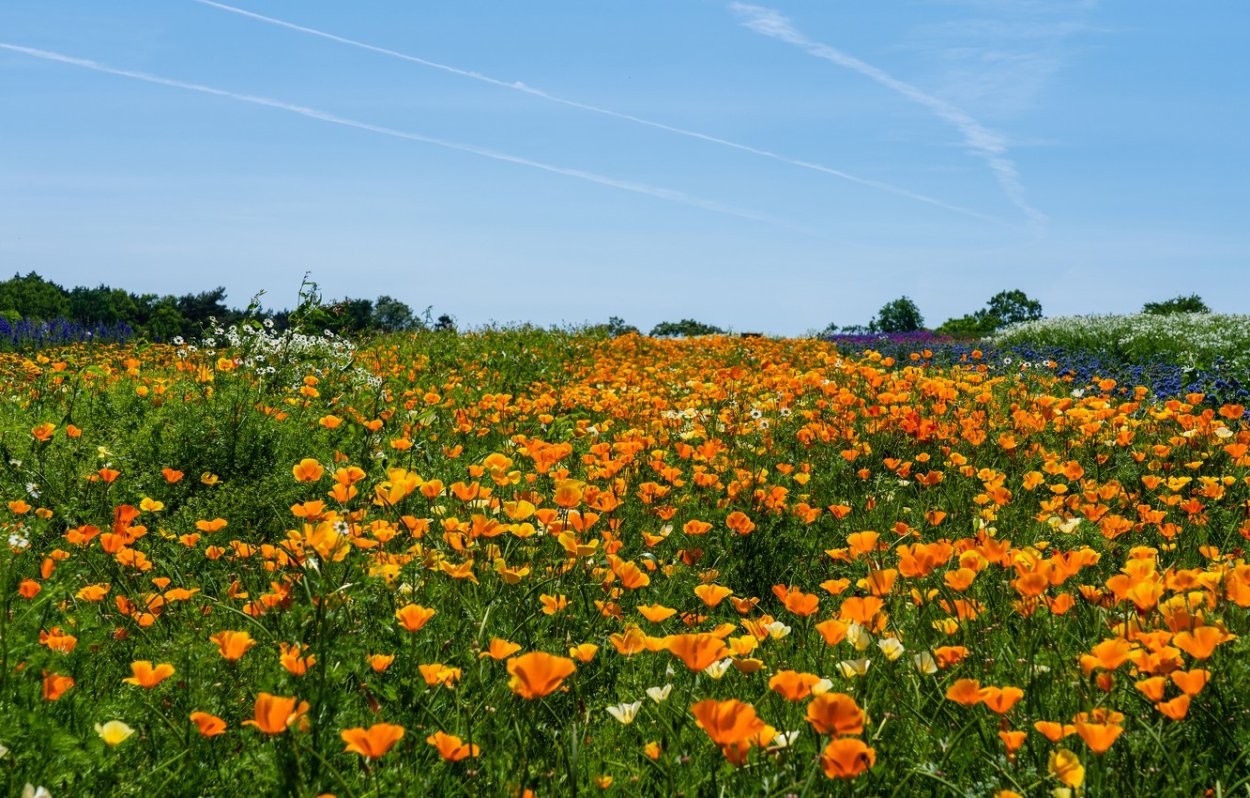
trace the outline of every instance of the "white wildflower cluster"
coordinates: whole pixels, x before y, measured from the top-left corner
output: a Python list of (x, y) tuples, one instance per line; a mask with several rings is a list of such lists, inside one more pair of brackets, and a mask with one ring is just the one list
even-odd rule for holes
[(1206, 313), (1143, 314), (1126, 315), (1095, 315), (1058, 317), (1020, 323), (1003, 329), (991, 339), (997, 345), (1005, 346), (1025, 344), (1102, 351), (1117, 350), (1142, 363), (1158, 356), (1182, 365), (1207, 365), (1222, 355), (1226, 367), (1243, 371), (1250, 366), (1250, 316)]

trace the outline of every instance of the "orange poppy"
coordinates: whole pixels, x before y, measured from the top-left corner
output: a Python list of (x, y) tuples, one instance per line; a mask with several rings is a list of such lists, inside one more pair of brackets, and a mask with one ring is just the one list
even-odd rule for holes
[(224, 720), (212, 714), (200, 711), (190, 713), (190, 719), (197, 727), (200, 734), (205, 737), (212, 737), (220, 734), (224, 732), (227, 726)]
[(1166, 702), (1155, 703), (1155, 708), (1163, 714), (1172, 719), (1179, 721), (1186, 717), (1190, 705), (1191, 699), (1189, 695), (1182, 695)]
[(1121, 726), (1114, 724), (1079, 722), (1075, 724), (1077, 733), (1094, 753), (1100, 754), (1106, 751), (1115, 741), (1124, 730)]
[(974, 679), (964, 678), (958, 680), (947, 689), (946, 694), (947, 699), (966, 706), (973, 706), (982, 702), (984, 694), (978, 680)]
[(372, 670), (378, 673), (384, 672), (391, 664), (395, 660), (395, 655), (391, 654), (371, 654), (366, 657)]
[(787, 701), (801, 701), (811, 695), (812, 687), (822, 679), (818, 675), (810, 673), (802, 673), (791, 670), (783, 670), (770, 677), (768, 687)]
[(821, 754), (821, 765), (826, 776), (830, 778), (855, 778), (875, 765), (875, 750), (856, 738), (850, 736), (833, 740), (825, 747)]
[(238, 661), (256, 642), (247, 631), (235, 631), (225, 630), (213, 635), (208, 638), (218, 646), (220, 655), (228, 661)]
[(998, 714), (1005, 714), (1023, 697), (1024, 693), (1020, 688), (1011, 686), (1001, 688), (990, 686), (981, 689), (981, 702)]
[(149, 661), (142, 660), (132, 662), (132, 676), (124, 678), (123, 682), (151, 689), (175, 673), (174, 667), (168, 663), (162, 663), (155, 666)]
[(754, 706), (737, 700), (719, 701), (712, 698), (697, 703), (690, 708), (695, 717), (697, 725), (705, 731), (714, 743), (723, 746), (730, 746), (744, 741), (763, 730), (766, 724), (756, 716)]
[(520, 645), (501, 638), (492, 638), (487, 650), (480, 653), (478, 657), (482, 658), (489, 657), (497, 661), (506, 659), (514, 654), (521, 649)]
[(1193, 669), (1188, 671), (1175, 671), (1169, 674), (1169, 678), (1188, 696), (1198, 695), (1210, 680), (1210, 671), (1203, 669)]
[(394, 611), (395, 616), (406, 630), (414, 633), (420, 630), (438, 611), (415, 604), (408, 604)]
[(344, 751), (358, 754), (368, 759), (376, 759), (386, 754), (405, 734), (405, 728), (399, 725), (384, 723), (377, 723), (366, 729), (358, 727), (341, 731), (340, 737), (347, 744)]
[(324, 473), (324, 469), (317, 460), (310, 458), (304, 458), (292, 468), (293, 475), (297, 481), (304, 482), (314, 482), (320, 480)]
[(523, 698), (532, 699), (543, 697), (558, 689), (565, 678), (576, 671), (576, 665), (571, 659), (542, 652), (531, 652), (511, 658), (507, 663), (507, 670), (511, 677), (509, 686), (512, 691)]
[(75, 685), (75, 681), (72, 677), (53, 673), (49, 673), (45, 671), (42, 683), (42, 698), (46, 701), (56, 701), (67, 691)]
[(865, 714), (849, 694), (828, 692), (817, 696), (807, 705), (806, 719), (818, 733), (837, 736), (863, 734)]
[(666, 642), (667, 649), (675, 656), (679, 658), (693, 671), (701, 671), (729, 654), (726, 643), (720, 638), (710, 633), (671, 635)]
[(435, 747), (443, 760), (453, 762), (459, 761), (469, 757), (477, 757), (480, 752), (479, 746), (466, 744), (457, 736), (439, 731), (426, 737), (427, 743)]
[(301, 718), (309, 709), (309, 702), (299, 702), (293, 697), (284, 697), (262, 692), (257, 697), (254, 708), (254, 718), (243, 721), (243, 725), (256, 727), (266, 734), (278, 734), (284, 732)]

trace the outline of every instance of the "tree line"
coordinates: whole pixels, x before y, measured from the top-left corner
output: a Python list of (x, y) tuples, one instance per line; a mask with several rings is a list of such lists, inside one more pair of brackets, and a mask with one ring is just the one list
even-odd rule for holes
[[(162, 341), (196, 335), (213, 321), (230, 326), (247, 318), (272, 321), (280, 330), (292, 325), (292, 311), (264, 309), (256, 302), (244, 310), (227, 306), (225, 287), (181, 295), (140, 294), (108, 286), (65, 288), (32, 272), (0, 282), (0, 318), (4, 323), (69, 321), (86, 326), (128, 326), (135, 334)], [(455, 330), (455, 320), (446, 313), (434, 318), (429, 308), (419, 315), (408, 304), (385, 294), (374, 299), (352, 298), (324, 301), (315, 284), (306, 280), (301, 290), (300, 324), (350, 335), (374, 332), (396, 332), (422, 329)]]

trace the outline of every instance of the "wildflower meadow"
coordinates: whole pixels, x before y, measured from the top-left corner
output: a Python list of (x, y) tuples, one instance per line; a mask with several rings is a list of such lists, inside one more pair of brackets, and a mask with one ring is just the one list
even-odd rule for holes
[(1244, 406), (1196, 391), (1177, 394), (1040, 359), (1025, 369), (972, 348), (942, 359), (921, 340), (892, 354), (818, 339), (612, 337), (525, 328), (385, 335), (360, 343), (243, 323), (168, 344), (95, 341), (0, 353), (0, 523), (0, 794), (65, 796), (328, 795), (996, 796), (1230, 796), (1250, 793), (1250, 563), (1250, 435)]

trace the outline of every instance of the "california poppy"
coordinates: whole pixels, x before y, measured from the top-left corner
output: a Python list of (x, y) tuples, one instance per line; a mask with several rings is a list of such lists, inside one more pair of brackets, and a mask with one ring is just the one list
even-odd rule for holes
[(172, 664), (162, 663), (155, 666), (148, 660), (133, 661), (131, 666), (133, 675), (123, 679), (124, 682), (150, 689), (156, 686), (176, 672)]
[(220, 718), (212, 714), (200, 711), (190, 713), (190, 719), (197, 727), (200, 734), (205, 737), (212, 737), (220, 734), (224, 732), (226, 728), (226, 723)]
[(358, 727), (341, 731), (340, 737), (347, 744), (344, 751), (358, 754), (368, 759), (376, 759), (386, 754), (405, 734), (405, 728), (399, 725), (384, 723), (377, 723), (366, 729)]
[(826, 776), (830, 778), (853, 778), (861, 774), (875, 765), (875, 749), (868, 746), (862, 741), (853, 737), (843, 737), (831, 741), (821, 752), (821, 765)]
[(439, 731), (426, 737), (426, 742), (435, 747), (443, 760), (453, 762), (459, 761), (469, 757), (477, 757), (480, 752), (479, 746), (466, 744), (457, 736)]
[(837, 736), (846, 735), (858, 735), (863, 733), (865, 716), (852, 696), (842, 693), (827, 692), (816, 696), (807, 706), (806, 719), (818, 733)]
[(576, 665), (571, 659), (542, 652), (531, 652), (511, 658), (507, 663), (507, 670), (511, 677), (509, 685), (513, 692), (526, 699), (533, 699), (545, 696), (559, 688), (564, 679), (576, 670)]
[(256, 642), (247, 631), (234, 631), (226, 630), (213, 635), (209, 639), (217, 645), (221, 656), (230, 661), (238, 661)]
[(299, 702), (293, 697), (283, 697), (261, 692), (256, 699), (253, 719), (243, 721), (243, 725), (253, 726), (268, 734), (278, 734), (285, 731), (309, 710), (308, 702)]

